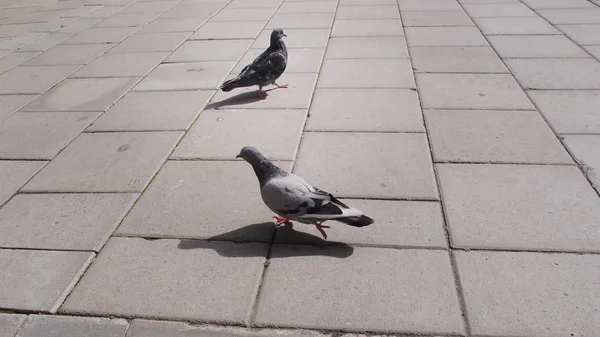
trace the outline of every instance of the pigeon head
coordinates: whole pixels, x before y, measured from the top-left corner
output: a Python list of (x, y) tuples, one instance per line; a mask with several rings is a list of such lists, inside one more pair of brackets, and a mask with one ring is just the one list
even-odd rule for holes
[(252, 146), (246, 146), (241, 149), (240, 153), (235, 157), (237, 158), (241, 158), (245, 160), (247, 162), (251, 164), (259, 163), (265, 160), (266, 159), (258, 150), (258, 149)]
[(271, 47), (277, 47), (283, 44), (282, 38), (287, 36), (283, 31), (282, 29), (278, 28), (279, 29), (274, 29), (271, 34), (270, 41)]
[(276, 166), (261, 154), (255, 147), (251, 146), (246, 146), (241, 149), (240, 153), (235, 158), (242, 158), (247, 162), (252, 165), (253, 168), (261, 186), (263, 186), (267, 182), (273, 177), (283, 175), (288, 175)]

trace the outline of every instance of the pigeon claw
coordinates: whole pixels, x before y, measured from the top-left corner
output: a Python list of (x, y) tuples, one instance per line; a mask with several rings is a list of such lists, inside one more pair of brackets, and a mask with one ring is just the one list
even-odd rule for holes
[(279, 227), (284, 224), (292, 226), (293, 224), (288, 219), (281, 217), (277, 216), (273, 216), (274, 220), (275, 218), (277, 223), (276, 226), (277, 227)]
[(315, 225), (317, 229), (321, 234), (326, 241), (327, 239), (327, 235), (323, 228), (330, 228), (330, 226), (326, 226), (321, 224), (325, 221), (322, 221), (315, 224)]
[(266, 99), (267, 95), (266, 93), (261, 90), (259, 90), (258, 95), (258, 97), (262, 99)]
[(288, 88), (288, 84), (285, 84), (279, 85), (275, 83), (275, 84), (277, 87), (278, 88)]

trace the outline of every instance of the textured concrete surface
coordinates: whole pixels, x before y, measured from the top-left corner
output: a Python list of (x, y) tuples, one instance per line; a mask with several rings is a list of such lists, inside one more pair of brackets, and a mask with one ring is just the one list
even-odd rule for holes
[[(459, 336), (598, 337), (600, 231), (600, 0), (0, 0), (0, 268), (0, 337), (30, 336), (209, 337), (306, 336)], [(235, 157), (244, 145), (255, 145), (278, 165), (370, 215), (376, 223), (359, 229), (328, 221), (328, 241), (313, 226), (299, 223), (275, 229), (271, 211), (263, 204), (253, 169)], [(289, 88), (266, 87), (267, 99), (258, 99), (256, 86), (225, 92), (217, 90), (224, 80), (233, 77), (266, 48), (272, 28), (284, 28), (289, 59), (285, 73), (277, 82)]]

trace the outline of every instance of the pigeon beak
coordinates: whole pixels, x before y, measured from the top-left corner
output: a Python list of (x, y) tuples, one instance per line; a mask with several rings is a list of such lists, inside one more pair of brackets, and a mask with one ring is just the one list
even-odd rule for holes
[(241, 158), (241, 155), (239, 154), (235, 156), (237, 157), (235, 158)]
[(284, 33), (281, 34), (285, 37), (286, 37), (288, 36)]

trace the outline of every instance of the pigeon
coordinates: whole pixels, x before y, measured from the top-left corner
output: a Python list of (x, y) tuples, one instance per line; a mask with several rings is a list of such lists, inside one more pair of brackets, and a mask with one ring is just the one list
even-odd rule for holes
[(362, 212), (343, 203), (329, 193), (312, 186), (297, 175), (283, 171), (262, 155), (254, 146), (244, 146), (235, 158), (241, 158), (252, 165), (260, 185), (262, 199), (267, 206), (278, 215), (273, 217), (277, 222), (277, 228), (283, 224), (292, 225), (291, 220), (307, 224), (314, 224), (323, 237), (327, 240), (327, 235), (322, 228), (331, 228), (321, 224), (328, 220), (334, 220), (355, 227), (363, 227), (371, 224), (375, 221)]
[(245, 66), (237, 77), (223, 83), (220, 89), (227, 92), (239, 87), (245, 87), (257, 85), (259, 86), (258, 96), (262, 99), (266, 98), (266, 94), (262, 90), (263, 87), (273, 84), (280, 88), (287, 88), (287, 84), (281, 85), (277, 84), (276, 80), (282, 75), (286, 68), (288, 55), (287, 50), (282, 38), (288, 36), (284, 34), (283, 29), (274, 29), (271, 34), (270, 41), (270, 46), (250, 64)]

